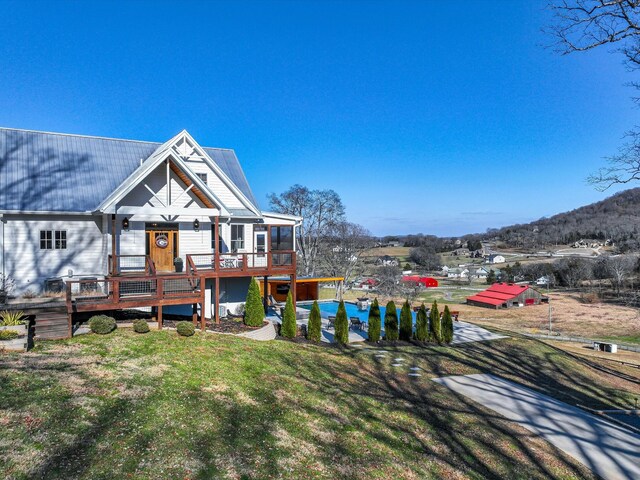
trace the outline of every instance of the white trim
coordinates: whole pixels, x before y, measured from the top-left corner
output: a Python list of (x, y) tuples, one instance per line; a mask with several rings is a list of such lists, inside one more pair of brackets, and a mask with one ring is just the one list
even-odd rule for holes
[(220, 212), (220, 209), (201, 208), (197, 209), (193, 208), (165, 207), (139, 206), (118, 206), (116, 213), (119, 215), (177, 215), (200, 216), (219, 216)]
[(262, 216), (270, 218), (289, 220), (298, 222), (303, 220), (303, 217), (286, 214), (279, 213), (273, 212), (266, 212), (262, 211)]
[(28, 214), (39, 215), (69, 215), (76, 216), (80, 215), (85, 216), (90, 216), (97, 215), (101, 212), (92, 212), (84, 211), (80, 212), (62, 211), (39, 211), (5, 210), (0, 210), (0, 215), (24, 215)]

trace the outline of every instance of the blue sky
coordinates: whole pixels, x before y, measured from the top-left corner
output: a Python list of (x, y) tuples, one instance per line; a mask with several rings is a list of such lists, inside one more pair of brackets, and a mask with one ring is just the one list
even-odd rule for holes
[(600, 193), (585, 183), (585, 178), (615, 152), (625, 131), (635, 125), (638, 113), (630, 99), (633, 91), (623, 85), (634, 77), (622, 66), (622, 58), (607, 49), (562, 57), (543, 46), (551, 42), (540, 30), (551, 21), (544, 1), (406, 2), (226, 2), (9, 2), (0, 0), (0, 126), (157, 141), (164, 141), (185, 128), (203, 145), (235, 149), (262, 208), (267, 209), (266, 193), (283, 191), (296, 182), (313, 188), (337, 190), (345, 203), (349, 220), (366, 225), (374, 234), (411, 233), (457, 235), (548, 216), (605, 198), (616, 190)]

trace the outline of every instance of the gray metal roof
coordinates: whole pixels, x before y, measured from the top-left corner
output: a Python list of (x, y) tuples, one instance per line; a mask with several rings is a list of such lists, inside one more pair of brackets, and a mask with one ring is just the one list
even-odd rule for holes
[[(94, 211), (107, 196), (112, 192), (162, 144), (160, 143), (42, 132), (0, 128), (0, 211), (45, 211), (78, 212)], [(259, 208), (233, 149), (203, 148), (206, 152), (252, 203)]]

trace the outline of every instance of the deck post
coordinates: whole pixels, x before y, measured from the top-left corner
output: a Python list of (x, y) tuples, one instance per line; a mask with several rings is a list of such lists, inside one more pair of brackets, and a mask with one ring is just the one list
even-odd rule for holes
[(263, 304), (265, 315), (268, 313), (268, 276), (264, 276), (263, 279)]
[(192, 304), (192, 321), (195, 327), (196, 326), (197, 326), (198, 321), (197, 308), (197, 303), (193, 303), (195, 304)]
[[(220, 255), (219, 246), (220, 245), (219, 238), (219, 216), (216, 216), (214, 222), (214, 263), (213, 268), (216, 272), (219, 268), (219, 259), (220, 261), (219, 253)], [(217, 298), (216, 301), (217, 302)]]
[(163, 322), (163, 317), (162, 319), (163, 314), (162, 309), (162, 305), (158, 305), (157, 310), (157, 316), (158, 326), (158, 330), (162, 330)]
[(111, 272), (110, 272), (113, 277), (116, 273), (116, 216), (114, 213), (112, 216), (112, 221), (111, 238), (112, 242), (111, 249), (112, 253)]
[(220, 323), (219, 312), (219, 277), (215, 279), (215, 294), (214, 298), (215, 312), (214, 311), (215, 317), (215, 323), (218, 324)]
[(204, 276), (201, 276), (200, 279), (201, 301), (201, 311), (200, 315), (201, 327), (201, 331), (205, 332), (206, 326), (205, 312), (206, 294), (206, 280)]
[(292, 296), (294, 311), (298, 310), (297, 309), (297, 304), (296, 306), (297, 300), (297, 292), (296, 279), (296, 275), (294, 272), (291, 276), (291, 288)]
[(68, 316), (68, 337), (71, 338), (72, 338), (73, 334), (73, 315), (70, 311), (67, 316)]

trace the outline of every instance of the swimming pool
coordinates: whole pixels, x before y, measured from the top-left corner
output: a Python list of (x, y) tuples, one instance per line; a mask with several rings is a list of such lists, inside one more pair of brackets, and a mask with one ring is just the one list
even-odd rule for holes
[[(363, 311), (359, 310), (355, 304), (345, 302), (345, 307), (348, 318), (353, 317), (358, 317), (361, 321), (368, 322), (369, 309)], [(325, 319), (329, 316), (335, 316), (338, 308), (339, 302), (335, 301), (329, 302), (318, 302), (321, 314), (321, 317)], [(384, 325), (384, 317), (387, 309), (383, 306), (380, 306), (381, 325)], [(312, 305), (300, 305), (300, 307), (310, 310)], [(416, 313), (412, 312), (413, 323), (415, 323), (416, 317)], [(397, 308), (398, 321), (399, 321), (401, 309)]]

